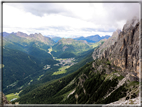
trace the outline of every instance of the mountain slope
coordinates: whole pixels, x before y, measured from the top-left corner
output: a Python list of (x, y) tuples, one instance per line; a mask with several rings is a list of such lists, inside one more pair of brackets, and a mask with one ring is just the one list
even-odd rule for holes
[(42, 62), (47, 59), (52, 59), (53, 61), (52, 55), (48, 53), (48, 50), (55, 42), (50, 39), (50, 38), (42, 36), (41, 34), (34, 34), (28, 35), (24, 33), (20, 32), (16, 32), (18, 33), (13, 33), (3, 38), (3, 46), (7, 48), (18, 50), (26, 53), (30, 55), (35, 57)]
[[(19, 87), (23, 85), (28, 81), (29, 81), (33, 78), (35, 77), (27, 77), (30, 75), (34, 75), (32, 74), (38, 73), (36, 72), (42, 69), (42, 67), (37, 59), (27, 54), (17, 50), (7, 49), (9, 48), (4, 48), (3, 51), (3, 92), (6, 93), (10, 90), (14, 89), (15, 87)], [(35, 74), (37, 75), (39, 74)]]

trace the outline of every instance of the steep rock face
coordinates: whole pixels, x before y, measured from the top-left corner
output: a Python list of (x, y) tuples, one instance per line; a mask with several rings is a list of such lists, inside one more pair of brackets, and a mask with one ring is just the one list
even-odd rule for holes
[(122, 70), (122, 75), (126, 76), (129, 72), (131, 74), (130, 77), (130, 81), (138, 81), (138, 77), (140, 77), (139, 72), (139, 41), (139, 21), (137, 24), (137, 19), (133, 18), (132, 21), (128, 21), (124, 26), (122, 32), (119, 33), (118, 39), (115, 43), (105, 50), (101, 58), (107, 58), (115, 65), (121, 68)]
[(99, 48), (95, 49), (92, 55), (92, 56), (94, 60), (100, 57), (105, 50), (112, 45), (113, 45), (118, 38), (118, 36), (121, 30), (119, 29), (117, 29), (112, 35), (110, 38), (106, 39), (106, 40)]

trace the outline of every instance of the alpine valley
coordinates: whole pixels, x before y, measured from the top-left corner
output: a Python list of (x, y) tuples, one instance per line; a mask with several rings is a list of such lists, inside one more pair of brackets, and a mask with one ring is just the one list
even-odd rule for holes
[(43, 34), (32, 34), (28, 35), (24, 33), (20, 32), (14, 33), (9, 33), (3, 32), (3, 61), (1, 67), (3, 70), (3, 92), (7, 98), (8, 102), (15, 104), (19, 103), (20, 104), (111, 104), (139, 104), (140, 96), (139, 92), (140, 86), (139, 87), (140, 72), (139, 74), (140, 66), (140, 51), (139, 43), (140, 43), (139, 31), (139, 27), (140, 23), (138, 19), (134, 18), (125, 24), (122, 30), (117, 29), (111, 36), (107, 36), (101, 37), (97, 35), (87, 37), (71, 38), (66, 38), (54, 37), (53, 39), (42, 35)]

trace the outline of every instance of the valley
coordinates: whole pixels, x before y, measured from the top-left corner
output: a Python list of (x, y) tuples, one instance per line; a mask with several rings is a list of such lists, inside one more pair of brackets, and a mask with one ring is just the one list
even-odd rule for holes
[[(89, 48), (84, 51), (83, 49), (79, 55), (79, 52), (76, 53), (75, 52), (73, 58), (72, 55), (70, 56), (71, 51), (76, 47), (69, 49), (67, 53), (68, 53), (67, 57), (63, 58), (59, 56), (54, 57), (54, 52), (60, 53), (61, 55), (65, 52), (64, 47), (63, 50), (64, 51), (60, 51), (61, 48), (57, 49), (53, 48), (58, 42), (53, 45), (46, 46), (42, 41), (38, 41), (33, 40), (29, 42), (29, 37), (27, 38), (20, 35), (24, 34), (19, 32), (16, 34), (14, 34), (8, 36), (13, 36), (9, 39), (7, 34), (7, 38), (4, 38), (3, 55), (4, 53), (4, 62), (3, 66), (4, 73), (4, 81), (7, 81), (6, 85), (4, 82), (4, 85), (3, 90), (7, 97), (9, 101), (17, 97), (18, 96), (14, 97), (15, 96), (11, 93), (18, 93), (20, 92), (28, 86), (35, 85), (33, 84), (45, 83), (45, 82), (60, 78), (78, 69), (78, 68), (86, 63), (86, 62), (81, 60), (91, 53), (87, 52), (103, 43), (104, 42), (103, 40), (97, 43), (91, 43)], [(24, 71), (25, 68), (26, 68), (28, 72), (31, 68), (33, 73), (29, 73), (29, 74)], [(12, 76), (11, 80), (9, 77), (9, 73), (11, 72), (7, 72), (8, 69), (12, 72)], [(19, 70), (21, 74), (23, 72), (22, 78), (16, 77), (13, 76), (17, 76), (15, 75), (19, 76)], [(12, 59), (9, 61), (14, 61), (14, 63), (8, 61), (9, 57), (10, 58)], [(31, 67), (31, 63), (32, 63), (38, 66), (35, 67), (32, 65)], [(12, 68), (17, 65), (15, 65), (12, 64), (18, 64), (17, 68)], [(15, 42), (15, 39), (18, 35), (19, 41), (17, 38)], [(24, 44), (22, 43), (22, 39), (24, 40)], [(75, 41), (75, 45), (77, 45), (77, 41)], [(74, 40), (70, 39), (68, 40), (70, 40), (74, 42)], [(11, 48), (11, 44), (15, 44), (12, 46)], [(28, 59), (29, 63), (28, 65), (27, 61)], [(64, 43), (64, 45), (69, 46)], [(11, 81), (12, 78), (13, 78), (13, 81)], [(71, 47), (72, 43), (70, 43)], [(23, 67), (26, 65), (27, 67)], [(89, 46), (88, 42), (87, 45)], [(21, 62), (18, 61), (21, 60)], [(4, 66), (4, 65), (8, 65), (6, 66)], [(13, 71), (14, 69), (15, 73)]]

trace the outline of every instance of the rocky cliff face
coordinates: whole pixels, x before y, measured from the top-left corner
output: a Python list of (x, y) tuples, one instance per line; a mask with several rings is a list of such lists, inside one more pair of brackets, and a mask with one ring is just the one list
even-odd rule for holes
[(129, 80), (132, 81), (138, 81), (140, 76), (139, 71), (139, 60), (140, 58), (139, 51), (140, 47), (139, 49), (140, 44), (139, 39), (139, 24), (138, 19), (135, 18), (131, 20), (133, 21), (127, 21), (127, 22), (124, 26), (122, 32), (121, 31), (116, 42), (104, 51), (104, 52), (101, 57), (101, 59), (103, 58), (107, 58), (115, 65), (121, 68), (122, 70), (122, 75), (125, 76), (126, 76), (129, 72), (130, 76)]

